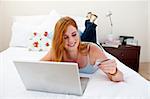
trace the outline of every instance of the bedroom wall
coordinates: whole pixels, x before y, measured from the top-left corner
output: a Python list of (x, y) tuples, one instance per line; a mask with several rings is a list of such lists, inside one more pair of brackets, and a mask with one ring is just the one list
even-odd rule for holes
[(2, 32), (0, 32), (0, 36), (4, 45), (1, 47), (4, 49), (8, 48), (9, 43), (11, 36), (11, 27), (12, 21), (11, 16), (22, 15), (33, 15), (48, 14), (53, 8), (57, 11), (62, 14), (74, 15), (81, 16), (85, 16), (88, 11), (90, 11), (94, 12), (99, 16), (97, 21), (98, 27), (98, 35), (100, 39), (100, 41), (103, 41), (106, 37), (110, 30), (110, 26), (108, 18), (105, 16), (108, 11), (111, 10), (113, 14), (112, 16), (112, 20), (114, 25), (114, 35), (118, 36), (121, 35), (132, 35), (137, 39), (139, 44), (141, 47), (141, 54), (140, 61), (145, 62), (149, 61), (147, 51), (148, 53), (148, 32), (147, 34), (148, 27), (147, 29), (148, 16), (147, 1), (145, 0), (143, 1), (69, 1), (52, 1), (48, 2), (48, 1), (43, 2), (39, 1), (38, 2), (34, 1), (12, 1), (14, 2), (6, 1), (2, 1), (1, 4), (1, 15), (2, 13), (4, 19), (2, 20), (3, 24), (2, 25), (4, 26)]
[[(2, 22), (1, 24), (2, 20), (2, 16), (0, 16), (0, 50), (1, 52), (3, 48), (2, 43), (2, 37), (1, 39), (2, 32), (1, 34), (2, 28)], [(0, 13), (1, 11), (1, 0), (0, 2)]]
[(148, 56), (149, 54), (148, 58), (150, 61), (150, 0), (148, 0), (148, 33), (149, 37), (148, 35), (149, 39), (148, 38), (149, 41), (148, 46), (149, 44)]

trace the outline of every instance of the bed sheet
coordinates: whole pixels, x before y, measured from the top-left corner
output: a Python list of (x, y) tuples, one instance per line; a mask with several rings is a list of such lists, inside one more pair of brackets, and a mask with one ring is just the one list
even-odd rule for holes
[(82, 76), (86, 76), (90, 77), (87, 87), (83, 95), (81, 96), (70, 95), (58, 94), (42, 92), (32, 91), (27, 91), (24, 86), (15, 67), (13, 63), (13, 60), (39, 60), (42, 56), (46, 54), (47, 52), (30, 51), (29, 52), (27, 48), (15, 47), (9, 47), (8, 49), (0, 53), (0, 99), (150, 99), (149, 93), (150, 87), (150, 85), (148, 81), (144, 79), (144, 78), (134, 71), (126, 66), (117, 59), (111, 55), (106, 52), (105, 51), (106, 56), (112, 59), (115, 59), (117, 63), (118, 68), (123, 72), (124, 76), (124, 81), (122, 82), (114, 82), (110, 81), (104, 73), (100, 70), (99, 70), (93, 74), (79, 74)]

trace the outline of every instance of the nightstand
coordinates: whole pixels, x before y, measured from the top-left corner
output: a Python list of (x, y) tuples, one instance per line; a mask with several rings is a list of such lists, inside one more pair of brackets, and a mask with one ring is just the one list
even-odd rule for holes
[(140, 50), (140, 46), (136, 46), (126, 45), (121, 45), (117, 48), (111, 47), (103, 47), (106, 51), (114, 56), (119, 59), (119, 60), (130, 68), (136, 71), (137, 73), (139, 68), (139, 64)]

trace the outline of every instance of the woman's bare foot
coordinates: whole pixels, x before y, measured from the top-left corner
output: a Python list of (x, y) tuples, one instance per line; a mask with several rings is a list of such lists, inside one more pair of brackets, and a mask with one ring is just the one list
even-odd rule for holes
[(88, 12), (86, 17), (88, 21), (89, 19), (90, 21), (92, 14), (92, 12)]
[(90, 22), (94, 23), (94, 21), (99, 17), (95, 14), (92, 14), (90, 20)]

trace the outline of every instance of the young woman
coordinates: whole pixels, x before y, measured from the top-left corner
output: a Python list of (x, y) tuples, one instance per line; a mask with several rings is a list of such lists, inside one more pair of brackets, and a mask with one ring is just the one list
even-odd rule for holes
[[(123, 79), (123, 75), (121, 71), (117, 69), (117, 65), (115, 61), (115, 60), (108, 59), (103, 52), (96, 44), (92, 43), (82, 42), (80, 41), (80, 37), (78, 32), (78, 28), (76, 23), (72, 18), (68, 17), (63, 17), (57, 22), (55, 27), (53, 40), (52, 41), (52, 46), (48, 53), (40, 60), (44, 61), (48, 61), (67, 62), (74, 62), (78, 63), (79, 69), (80, 72), (85, 73), (94, 73), (97, 69), (101, 69), (107, 75), (110, 80), (115, 81), (122, 81)], [(99, 63), (97, 61), (101, 61), (100, 65), (95, 63)], [(96, 66), (94, 65), (96, 64)]]

